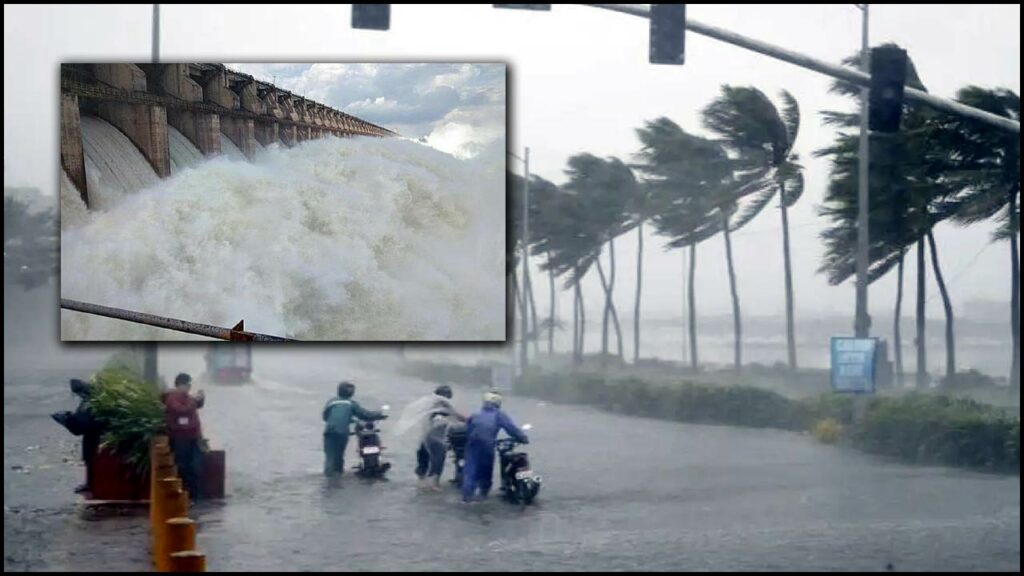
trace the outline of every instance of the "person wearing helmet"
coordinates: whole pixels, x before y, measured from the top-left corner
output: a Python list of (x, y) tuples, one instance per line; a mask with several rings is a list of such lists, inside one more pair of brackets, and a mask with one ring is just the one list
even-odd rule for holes
[(377, 411), (364, 410), (353, 398), (355, 391), (355, 385), (349, 382), (343, 382), (338, 385), (336, 397), (330, 399), (324, 407), (322, 416), (325, 426), (323, 437), (323, 444), (325, 456), (324, 474), (328, 477), (340, 476), (343, 472), (344, 464), (344, 455), (347, 445), (352, 419), (357, 418), (365, 421), (386, 420), (387, 415)]
[(462, 498), (465, 503), (471, 502), (478, 492), (482, 498), (486, 498), (492, 485), (497, 435), (502, 430), (521, 443), (528, 444), (529, 440), (525, 433), (517, 427), (509, 416), (501, 410), (502, 397), (500, 393), (494, 390), (484, 393), (482, 409), (470, 417), (467, 423), (467, 440), (465, 452), (465, 465), (463, 475)]
[(441, 491), (440, 481), (443, 471), (447, 449), (446, 442), (448, 426), (454, 421), (464, 422), (466, 418), (454, 408), (451, 402), (454, 393), (449, 385), (441, 385), (436, 388), (431, 396), (425, 399), (429, 407), (429, 411), (424, 420), (417, 456), (416, 474), (424, 484), (423, 487), (435, 491)]

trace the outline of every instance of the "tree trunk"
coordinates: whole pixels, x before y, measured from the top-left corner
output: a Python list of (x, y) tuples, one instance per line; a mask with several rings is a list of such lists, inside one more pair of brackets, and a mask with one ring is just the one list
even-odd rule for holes
[(953, 308), (939, 263), (933, 232), (929, 230), (926, 235), (929, 245), (931, 256), (932, 265), (943, 303), (946, 320), (946, 328), (945, 332), (946, 346), (946, 378), (953, 379), (956, 375), (955, 337)]
[(580, 357), (580, 363), (583, 362), (585, 355), (585, 322), (586, 318), (585, 309), (585, 302), (582, 290), (581, 289), (579, 283), (582, 279), (580, 278), (577, 283), (578, 297), (579, 301), (580, 321), (579, 343)]
[(573, 297), (573, 337), (572, 358), (574, 364), (578, 363), (579, 355), (579, 285), (574, 286)]
[[(556, 294), (554, 269), (549, 270), (549, 316), (548, 339), (548, 352), (549, 356), (554, 356), (554, 342), (555, 320), (555, 310)], [(547, 255), (549, 264), (551, 259), (550, 250)]]
[(691, 244), (690, 249), (689, 275), (688, 282), (689, 331), (690, 339), (690, 355), (691, 365), (694, 372), (698, 371), (698, 351), (696, 321), (695, 285), (696, 263), (696, 244)]
[(638, 362), (640, 355), (640, 316), (641, 300), (642, 278), (643, 244), (643, 220), (638, 224), (637, 231), (638, 240), (637, 261), (636, 291), (634, 307), (634, 330), (633, 334), (634, 338), (634, 365)]
[(530, 331), (530, 338), (532, 341), (535, 355), (539, 353), (539, 330), (537, 320), (536, 305), (532, 288), (532, 280), (530, 275), (526, 275), (526, 284), (530, 316), (530, 321), (532, 328)]
[(786, 319), (787, 347), (789, 367), (793, 371), (797, 370), (797, 355), (795, 337), (794, 299), (792, 278), (791, 257), (788, 217), (788, 211), (785, 185), (783, 181), (780, 185), (781, 209), (784, 259), (785, 287)]
[(920, 388), (926, 387), (928, 383), (925, 324), (925, 286), (926, 276), (925, 253), (925, 240), (922, 236), (917, 242), (917, 293), (916, 316), (916, 335), (915, 339), (917, 368), (915, 378), (915, 387)]
[(610, 255), (609, 299), (612, 318), (616, 334), (617, 352), (620, 362), (624, 357), (622, 331), (613, 297), (616, 272), (614, 238), (609, 241)]
[(605, 359), (608, 354), (608, 326), (610, 315), (610, 296), (606, 277), (599, 256), (596, 262), (602, 287), (605, 297), (605, 305), (603, 310), (602, 327), (602, 365), (605, 365)]
[(688, 264), (685, 250), (679, 250), (682, 256), (681, 301), (681, 316), (682, 320), (681, 327), (681, 364), (686, 364), (688, 359), (688, 329), (686, 319), (688, 315), (687, 297), (688, 271)]
[(902, 352), (901, 325), (901, 314), (903, 294), (904, 274), (904, 253), (901, 252), (898, 267), (898, 276), (897, 295), (894, 315), (893, 338), (894, 342), (893, 347), (896, 377), (896, 382), (899, 389), (904, 388)]
[(1008, 206), (1009, 212), (1011, 259), (1011, 322), (1012, 344), (1012, 357), (1010, 377), (1010, 388), (1019, 392), (1020, 384), (1020, 270), (1018, 246), (1019, 222), (1016, 212), (1019, 192), (1019, 183), (1011, 188)]
[(734, 327), (734, 367), (737, 372), (741, 371), (742, 367), (742, 329), (740, 307), (737, 285), (732, 253), (731, 240), (728, 224), (728, 217), (723, 215), (723, 232), (725, 240), (728, 273), (732, 300)]

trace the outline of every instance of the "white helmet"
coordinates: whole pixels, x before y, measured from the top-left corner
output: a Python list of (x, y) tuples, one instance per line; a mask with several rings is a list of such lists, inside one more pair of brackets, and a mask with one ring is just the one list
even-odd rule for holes
[(502, 397), (499, 391), (491, 390), (484, 393), (483, 400), (485, 404), (491, 404), (497, 407), (500, 407), (502, 402)]

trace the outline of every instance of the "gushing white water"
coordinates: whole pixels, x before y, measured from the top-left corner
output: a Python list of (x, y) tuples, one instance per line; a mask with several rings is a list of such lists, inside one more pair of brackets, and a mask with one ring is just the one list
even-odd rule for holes
[[(260, 152), (254, 162), (237, 161), (226, 155), (205, 162), (122, 199), (108, 210), (90, 213), (87, 223), (62, 230), (61, 287), (63, 297), (221, 326), (231, 326), (243, 318), (247, 330), (313, 340), (502, 340), (505, 332), (505, 246), (504, 153), (500, 148), (466, 161), (407, 140), (331, 137), (288, 148), (272, 146)], [(62, 339), (98, 340), (185, 339), (188, 335), (64, 310), (62, 314)]]
[(91, 116), (83, 115), (81, 119), (82, 136), (90, 207), (95, 210), (105, 210), (117, 204), (122, 195), (133, 193), (159, 182), (159, 178), (149, 163), (130, 139), (112, 125), (102, 119)]
[(59, 214), (62, 228), (74, 226), (87, 222), (89, 217), (87, 209), (79, 191), (71, 181), (66, 172), (62, 169), (61, 171), (59, 188), (60, 196), (60, 210)]
[(221, 154), (237, 160), (244, 160), (246, 159), (240, 148), (225, 135), (221, 132), (220, 136)]
[(182, 170), (197, 165), (203, 160), (203, 156), (200, 150), (179, 131), (173, 127), (168, 126), (169, 138), (169, 147), (171, 167), (172, 174), (176, 174)]

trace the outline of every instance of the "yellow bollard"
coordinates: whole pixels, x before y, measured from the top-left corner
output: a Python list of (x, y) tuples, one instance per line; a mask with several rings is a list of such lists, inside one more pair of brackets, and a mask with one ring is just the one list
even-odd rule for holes
[(187, 516), (187, 497), (181, 488), (181, 480), (177, 478), (166, 478), (160, 480), (159, 493), (159, 513), (157, 529), (154, 535), (154, 546), (155, 564), (158, 571), (167, 571), (167, 556), (166, 547), (167, 543), (166, 524), (167, 519)]
[(196, 526), (195, 521), (189, 518), (183, 517), (176, 517), (166, 520), (167, 546), (167, 553), (172, 554), (185, 551), (191, 551), (195, 549)]
[(164, 484), (164, 480), (177, 480), (176, 487), (180, 488), (180, 482), (177, 478), (177, 471), (175, 466), (161, 466), (156, 469), (152, 483), (153, 491), (150, 504), (152, 525), (151, 525), (153, 562), (155, 566), (159, 557), (159, 548), (165, 521), (169, 518), (166, 513), (166, 500)]
[[(168, 471), (160, 471), (161, 467), (174, 466), (173, 457), (168, 458), (169, 452), (167, 445), (167, 438), (159, 436), (152, 439), (150, 445), (150, 470), (149, 474), (150, 486), (149, 492), (151, 525), (155, 528), (157, 520), (157, 481), (163, 477), (161, 474)], [(176, 475), (176, 471), (169, 475), (171, 476)]]
[(175, 553), (170, 555), (170, 570), (177, 573), (186, 572), (206, 572), (206, 558), (204, 553), (195, 551), (184, 551)]

